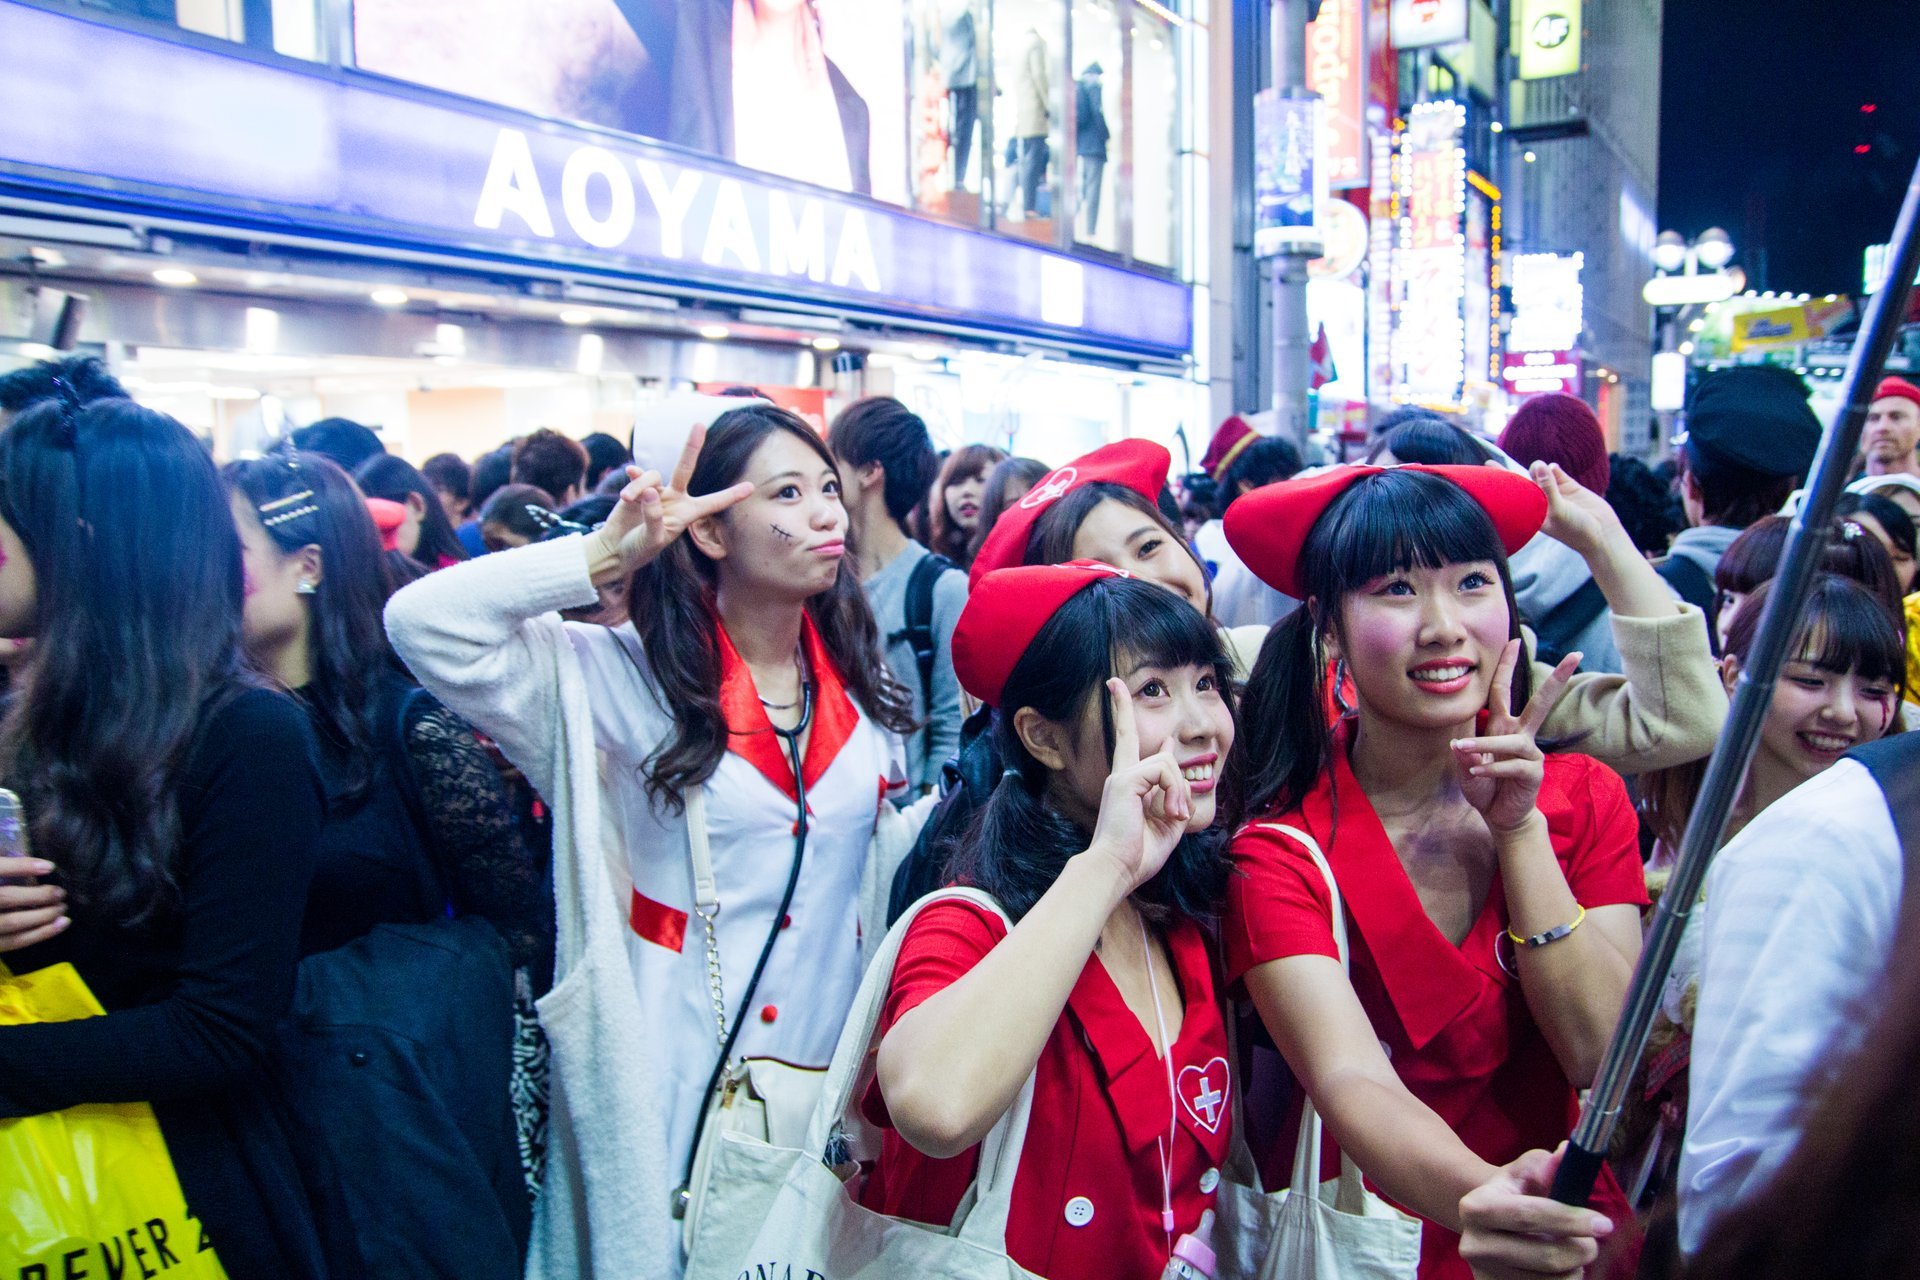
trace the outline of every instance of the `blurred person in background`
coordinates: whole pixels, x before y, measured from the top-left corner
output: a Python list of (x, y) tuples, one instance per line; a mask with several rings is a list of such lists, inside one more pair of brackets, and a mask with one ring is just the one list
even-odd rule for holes
[(301, 451), (323, 454), (351, 475), (368, 459), (385, 452), (385, 447), (379, 436), (371, 429), (347, 418), (328, 417), (292, 432), (293, 446)]
[(309, 723), (297, 704), (250, 673), (242, 647), (243, 553), (219, 476), (205, 448), (176, 420), (116, 398), (85, 405), (64, 393), (23, 413), (0, 436), (0, 635), (39, 637), (0, 729), (0, 778), (21, 796), (35, 857), (19, 865), (0, 915), (0, 950), (16, 975), (70, 962), (106, 1014), (74, 1021), (0, 1026), (0, 1121), (100, 1102), (151, 1102), (182, 1190), (226, 1274), (236, 1280), (321, 1280), (328, 1272), (269, 1071), (269, 1048), (293, 998), (301, 923), (326, 810)]
[(456, 527), (465, 521), (471, 512), (472, 467), (455, 453), (442, 453), (429, 458), (420, 468), (438, 496), (449, 521)]
[(479, 519), (486, 550), (492, 552), (519, 547), (540, 540), (550, 526), (550, 521), (535, 513), (535, 509), (549, 516), (556, 516), (556, 503), (546, 491), (535, 486), (515, 483), (505, 486), (495, 491), (481, 511)]
[(579, 442), (552, 429), (543, 428), (532, 433), (515, 444), (512, 456), (511, 483), (518, 485), (532, 485), (545, 491), (552, 498), (548, 506), (553, 509), (572, 503), (587, 492), (585, 483), (589, 462), (588, 451)]
[(394, 548), (418, 561), (425, 569), (434, 570), (469, 558), (454, 529), (431, 480), (400, 457), (383, 453), (365, 462), (354, 477), (365, 496), (396, 502), (404, 508), (404, 518), (394, 534)]
[(1017, 503), (1051, 469), (1037, 460), (1024, 457), (1009, 457), (996, 464), (987, 474), (983, 489), (976, 528), (969, 546), (970, 557), (976, 555), (1000, 515), (1009, 507)]
[(32, 404), (49, 398), (68, 397), (82, 405), (101, 399), (127, 397), (126, 391), (98, 357), (74, 356), (51, 360), (46, 360), (0, 375), (0, 428)]
[(488, 552), (481, 529), (480, 514), (494, 494), (511, 481), (513, 441), (482, 456), (474, 463), (469, 491), (469, 516), (457, 529), (456, 533), (471, 559)]
[(1916, 566), (1916, 529), (1914, 521), (1897, 503), (1877, 493), (1859, 494), (1846, 493), (1841, 496), (1835, 507), (1836, 516), (1855, 522), (1876, 539), (1887, 552), (1892, 562), (1900, 592), (1903, 597), (1913, 592)]
[(942, 765), (957, 752), (964, 711), (951, 657), (951, 639), (968, 591), (966, 573), (909, 537), (904, 522), (936, 473), (936, 457), (925, 422), (895, 398), (871, 397), (853, 403), (835, 419), (827, 440), (835, 459), (861, 585), (881, 634), (883, 655), (894, 677), (907, 691), (920, 724), (907, 739), (907, 768), (914, 797), (937, 786)]
[(1865, 421), (1860, 448), (1864, 474), (1870, 477), (1902, 474), (1920, 478), (1920, 387), (1903, 378), (1889, 375), (1878, 384)]
[(583, 493), (593, 493), (609, 473), (624, 476), (623, 468), (632, 460), (629, 447), (613, 436), (604, 432), (593, 432), (580, 442), (587, 453), (588, 461), (586, 473), (582, 483)]
[(1685, 525), (1683, 515), (1678, 512), (1667, 485), (1640, 459), (1618, 453), (1609, 455), (1608, 484), (1604, 497), (1615, 512), (1636, 547), (1649, 558), (1666, 555), (1672, 536)]
[(917, 541), (957, 566), (965, 568), (971, 564), (973, 539), (979, 528), (987, 471), (1006, 458), (1006, 453), (981, 443), (957, 448), (944, 460), (921, 508), (918, 526), (910, 527)]
[(1212, 439), (1200, 466), (1210, 494), (1202, 495), (1212, 516), (1195, 531), (1193, 544), (1212, 575), (1212, 615), (1221, 626), (1272, 625), (1298, 605), (1263, 582), (1247, 568), (1226, 541), (1221, 521), (1227, 509), (1242, 495), (1264, 485), (1287, 479), (1303, 469), (1299, 452), (1288, 440), (1261, 436), (1237, 414), (1225, 420)]

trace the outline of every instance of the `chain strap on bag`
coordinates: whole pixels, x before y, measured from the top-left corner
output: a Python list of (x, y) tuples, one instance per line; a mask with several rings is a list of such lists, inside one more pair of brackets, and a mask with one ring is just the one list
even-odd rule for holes
[[(1319, 1181), (1323, 1125), (1310, 1097), (1302, 1095), (1303, 1107), (1289, 1189), (1267, 1194), (1246, 1141), (1240, 1115), (1240, 1090), (1233, 1094), (1233, 1138), (1216, 1205), (1215, 1248), (1219, 1266), (1214, 1280), (1415, 1280), (1419, 1268), (1422, 1222), (1394, 1207), (1366, 1186), (1360, 1169), (1343, 1149), (1339, 1176), (1325, 1182)], [(1304, 848), (1320, 872), (1330, 896), (1333, 935), (1344, 975), (1351, 973), (1344, 903), (1332, 872), (1316, 841), (1301, 829), (1266, 822), (1256, 826), (1285, 835)]]

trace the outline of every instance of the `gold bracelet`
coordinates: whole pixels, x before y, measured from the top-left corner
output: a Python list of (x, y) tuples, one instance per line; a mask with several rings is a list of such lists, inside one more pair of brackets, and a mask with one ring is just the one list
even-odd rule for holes
[(1508, 929), (1507, 936), (1515, 945), (1532, 949), (1542, 947), (1571, 935), (1583, 922), (1586, 915), (1586, 908), (1579, 905), (1577, 913), (1572, 921), (1531, 937), (1523, 937)]

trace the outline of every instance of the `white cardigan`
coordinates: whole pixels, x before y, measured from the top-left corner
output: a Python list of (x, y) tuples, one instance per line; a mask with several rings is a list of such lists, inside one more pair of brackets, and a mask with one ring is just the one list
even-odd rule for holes
[[(667, 1207), (681, 1170), (670, 1156), (671, 1074), (659, 1027), (649, 1027), (636, 986), (627, 914), (634, 888), (614, 802), (604, 792), (587, 675), (558, 609), (591, 606), (596, 599), (579, 538), (567, 538), (488, 556), (432, 574), (394, 595), (385, 618), (394, 647), (424, 685), (451, 708), (490, 734), (552, 808), (557, 929), (555, 985), (537, 1006), (552, 1049), (553, 1079), (547, 1174), (536, 1208), (527, 1274), (533, 1280), (679, 1275), (680, 1232)], [(884, 935), (884, 909), (893, 871), (929, 808), (925, 802), (903, 819), (887, 804), (861, 879), (861, 937), (875, 947)], [(685, 818), (665, 812), (654, 815), (661, 841), (684, 848)]]

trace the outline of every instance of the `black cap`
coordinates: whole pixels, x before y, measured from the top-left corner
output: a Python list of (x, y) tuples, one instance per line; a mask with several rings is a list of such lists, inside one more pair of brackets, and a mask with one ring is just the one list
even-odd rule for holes
[(1809, 389), (1797, 375), (1776, 365), (1736, 366), (1702, 376), (1687, 404), (1685, 445), (1715, 460), (1731, 463), (1768, 477), (1803, 477), (1812, 466), (1824, 429), (1808, 403)]

